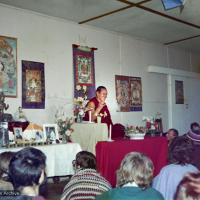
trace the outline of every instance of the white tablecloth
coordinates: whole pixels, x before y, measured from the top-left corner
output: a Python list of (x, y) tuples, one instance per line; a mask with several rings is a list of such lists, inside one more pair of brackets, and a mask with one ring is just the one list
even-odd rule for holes
[(96, 143), (100, 141), (104, 141), (108, 140), (108, 129), (107, 124), (103, 123), (74, 123), (72, 127), (74, 130), (71, 135), (72, 141), (80, 144), (82, 149), (88, 151), (93, 152), (91, 153), (95, 154), (95, 149)]
[[(61, 176), (70, 175), (74, 174), (73, 165), (72, 167), (72, 162), (75, 158), (76, 154), (81, 151), (81, 148), (79, 144), (75, 143), (69, 143), (65, 144), (59, 144), (39, 146), (34, 146), (34, 148), (36, 148), (40, 150), (45, 154), (47, 158), (46, 163), (46, 169), (47, 175), (48, 177), (57, 176)], [(8, 148), (0, 149), (0, 153), (7, 151), (17, 151), (23, 148), (24, 147), (19, 147), (15, 148)]]

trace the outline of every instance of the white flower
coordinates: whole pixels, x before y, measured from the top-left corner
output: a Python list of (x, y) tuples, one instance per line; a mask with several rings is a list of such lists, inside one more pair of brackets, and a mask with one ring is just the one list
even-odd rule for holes
[(80, 116), (84, 115), (84, 110), (82, 109), (79, 110), (79, 115), (82, 115)]
[(79, 90), (77, 91), (81, 90), (81, 86), (79, 85), (77, 85), (76, 88), (76, 90)]
[(71, 136), (71, 132), (72, 131), (68, 130), (64, 133), (68, 136)]
[(87, 86), (83, 85), (83, 89), (85, 93), (87, 89)]
[(82, 97), (78, 97), (77, 101), (79, 102), (83, 102), (84, 100), (84, 98)]

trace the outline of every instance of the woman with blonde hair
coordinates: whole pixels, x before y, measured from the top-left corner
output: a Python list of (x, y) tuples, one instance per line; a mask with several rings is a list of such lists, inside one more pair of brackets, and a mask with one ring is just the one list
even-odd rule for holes
[(141, 153), (137, 152), (132, 152), (128, 154), (127, 154), (121, 163), (120, 168), (117, 172), (117, 188), (111, 190), (101, 195), (96, 197), (97, 200), (131, 200), (142, 200), (146, 199), (151, 200), (164, 200), (164, 199), (160, 193), (152, 188), (150, 186), (153, 177), (153, 173), (154, 167), (152, 162), (148, 157)]

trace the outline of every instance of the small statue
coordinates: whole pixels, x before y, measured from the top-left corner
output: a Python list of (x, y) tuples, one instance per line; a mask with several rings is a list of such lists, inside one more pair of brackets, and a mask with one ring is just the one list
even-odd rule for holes
[(4, 102), (5, 100), (5, 96), (3, 92), (0, 92), (0, 115), (3, 115), (5, 109), (6, 111), (9, 107), (9, 105)]
[(18, 111), (16, 112), (14, 117), (15, 121), (25, 122), (28, 121), (27, 118), (24, 113), (22, 109), (22, 107), (18, 107)]

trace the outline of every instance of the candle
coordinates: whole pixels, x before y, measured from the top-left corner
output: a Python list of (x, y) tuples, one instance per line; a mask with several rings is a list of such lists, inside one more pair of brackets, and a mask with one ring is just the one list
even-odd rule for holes
[(111, 140), (112, 129), (112, 125), (110, 123), (109, 132), (109, 136), (108, 140), (110, 140), (111, 142), (112, 138)]
[(92, 120), (92, 115), (90, 114), (92, 114), (90, 110), (89, 112), (89, 122), (93, 121)]

